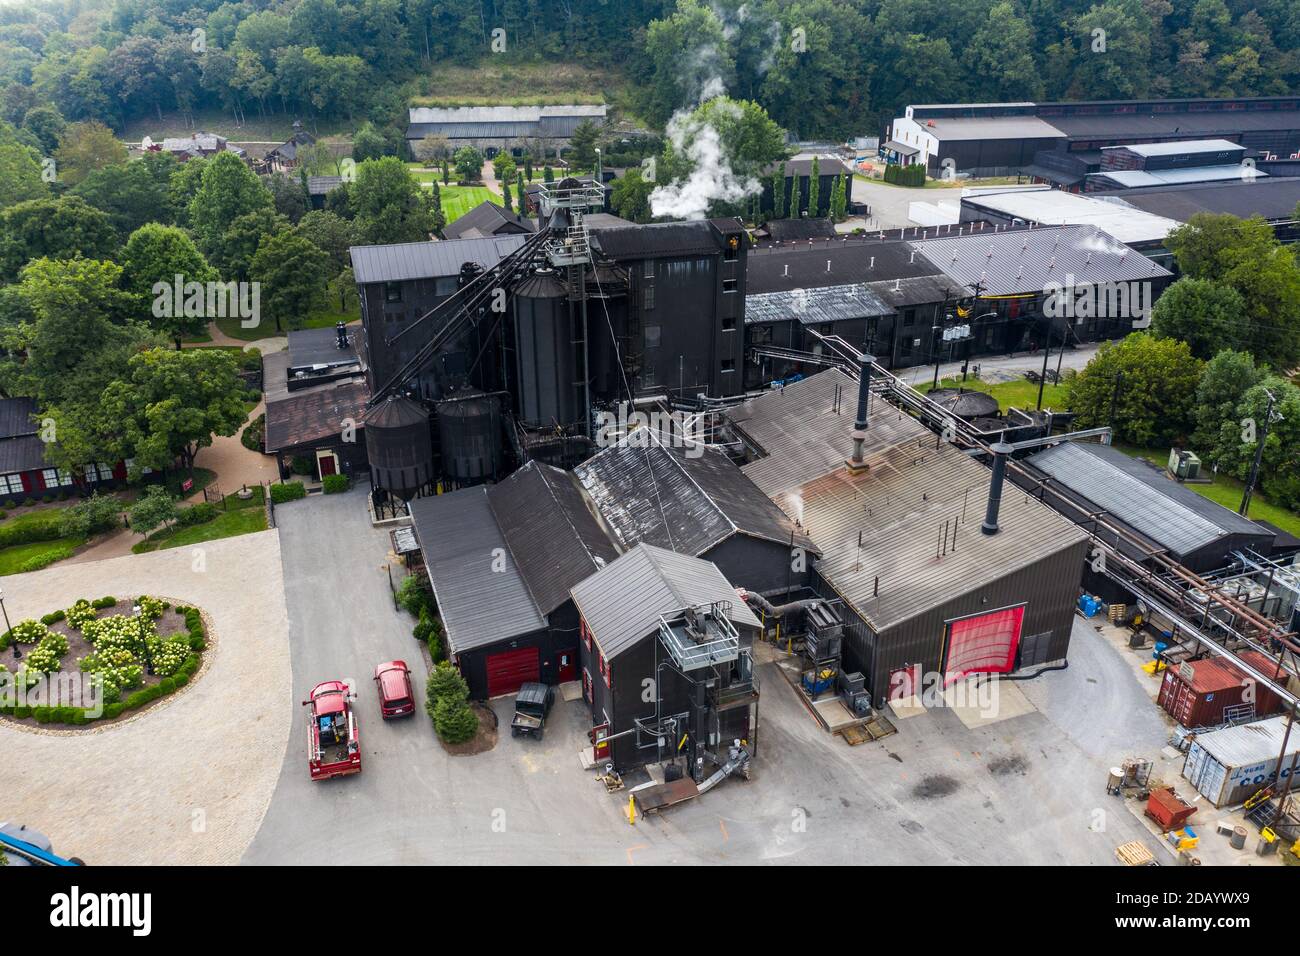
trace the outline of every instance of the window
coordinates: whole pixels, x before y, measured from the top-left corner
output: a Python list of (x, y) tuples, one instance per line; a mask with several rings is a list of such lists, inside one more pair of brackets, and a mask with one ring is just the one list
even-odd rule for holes
[(112, 479), (113, 475), (112, 467), (104, 463), (85, 465), (84, 472), (86, 480), (93, 482), (97, 480), (102, 481), (107, 481)]
[(47, 488), (72, 485), (72, 480), (71, 475), (66, 470), (49, 468), (42, 471), (42, 478), (46, 487)]
[(584, 620), (580, 620), (580, 632), (584, 646), (587, 650), (591, 650), (591, 634), (589, 629)]
[(914, 326), (916, 317), (914, 309), (906, 309), (903, 313), (903, 317), (902, 322), (904, 327)]
[(384, 294), (386, 303), (398, 303), (402, 302), (402, 287), (400, 283), (396, 282), (386, 282), (384, 286)]
[(726, 372), (735, 372), (735, 359), (723, 359), (721, 362), (721, 371)]
[(10, 475), (0, 476), (0, 493), (13, 494), (18, 494), (23, 492), (23, 486), (21, 478), (21, 474), (12, 474)]
[(646, 326), (644, 329), (644, 343), (646, 348), (659, 348), (661, 340), (661, 327), (656, 325), (654, 326)]
[(750, 331), (750, 344), (755, 345), (764, 344), (768, 344), (772, 342), (772, 326), (760, 325), (758, 326), (753, 326)]
[(722, 320), (722, 329), (725, 331), (735, 331), (737, 323), (735, 317), (724, 317)]
[(643, 309), (649, 311), (655, 309), (655, 289), (653, 284), (646, 284), (643, 289), (642, 298)]
[(722, 283), (724, 294), (729, 293), (734, 293), (738, 291), (738, 280), (734, 278), (724, 279)]

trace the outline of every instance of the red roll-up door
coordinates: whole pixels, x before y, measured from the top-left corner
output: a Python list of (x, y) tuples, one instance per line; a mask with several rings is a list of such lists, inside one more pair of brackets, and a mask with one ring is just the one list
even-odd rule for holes
[(967, 675), (977, 673), (1005, 673), (1012, 669), (1021, 633), (1024, 606), (1000, 610), (955, 621), (950, 624), (945, 669), (945, 687)]
[(539, 649), (534, 647), (511, 650), (489, 655), (486, 660), (488, 696), (493, 697), (516, 693), (523, 683), (540, 680), (540, 658)]

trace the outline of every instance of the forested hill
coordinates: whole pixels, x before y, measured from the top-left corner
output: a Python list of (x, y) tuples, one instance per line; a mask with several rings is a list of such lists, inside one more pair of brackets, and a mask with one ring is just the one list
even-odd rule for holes
[[(19, 124), (33, 105), (52, 106), (67, 120), (99, 119), (115, 127), (151, 113), (221, 109), (235, 116), (269, 112), (358, 121), (365, 117), (391, 129), (400, 126), (409, 96), (438, 93), (428, 77), (443, 63), (471, 64), (491, 55), (519, 61), (562, 61), (616, 69), (627, 77), (626, 107), (655, 125), (704, 91), (719, 88), (762, 104), (777, 122), (805, 138), (869, 134), (906, 102), (1274, 95), (1300, 91), (1300, 2), (1290, 0), (712, 0), (340, 0), (0, 0), (0, 104), (4, 119)], [(516, 98), (528, 90), (484, 90)]]

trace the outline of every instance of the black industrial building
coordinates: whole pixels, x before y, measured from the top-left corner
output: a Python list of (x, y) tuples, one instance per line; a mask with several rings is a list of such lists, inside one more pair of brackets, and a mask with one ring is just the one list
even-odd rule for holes
[(804, 587), (816, 546), (716, 446), (661, 440), (653, 429), (643, 427), (579, 466), (575, 473), (591, 503), (622, 552), (644, 542), (714, 563), (733, 584), (767, 595), (784, 594)]
[(1163, 216), (1185, 223), (1198, 213), (1227, 214), (1241, 218), (1262, 217), (1272, 225), (1279, 240), (1290, 243), (1300, 241), (1300, 223), (1295, 212), (1300, 205), (1300, 177), (1273, 177), (1251, 181), (1243, 180), (1225, 183), (1204, 183), (1125, 190), (1119, 198), (1125, 204), (1155, 215)]
[(471, 695), (479, 700), (515, 692), (524, 681), (556, 683), (578, 679), (578, 622), (568, 590), (615, 558), (619, 553), (584, 503), (582, 493), (572, 474), (542, 463), (531, 462), (498, 484), (474, 486), (445, 494), (414, 499), (410, 505), (411, 516), (444, 627), (449, 655), (469, 684)]
[(730, 759), (726, 752), (739, 740), (747, 758), (756, 752), (758, 691), (753, 678), (753, 642), (762, 625), (723, 574), (713, 563), (642, 543), (572, 589), (573, 600), (580, 615), (582, 684), (595, 728), (596, 760), (612, 763), (619, 772), (680, 756), (696, 782)]
[[(835, 606), (845, 621), (843, 669), (863, 672), (872, 703), (911, 695), (936, 674), (947, 684), (971, 673), (997, 673), (1039, 666), (1066, 658), (1088, 538), (1083, 531), (1019, 490), (990, 495), (990, 471), (882, 399), (871, 402), (866, 428), (856, 432), (853, 397), (860, 383), (835, 368), (751, 400), (725, 413), (731, 432), (751, 460), (742, 470), (811, 536), (822, 556), (813, 564), (812, 589)], [(858, 436), (862, 440), (860, 461), (850, 466)]]
[(481, 238), (496, 236), (529, 234), (536, 231), (536, 223), (527, 217), (489, 201), (484, 201), (449, 223), (443, 230), (444, 239)]
[[(1272, 549), (1275, 533), (1199, 494), (1156, 468), (1107, 445), (1068, 441), (1029, 456), (1023, 463), (1041, 484), (1029, 485), (1031, 492), (1042, 496), (1044, 486), (1063, 494), (1052, 499), (1055, 508), (1086, 527), (1090, 514), (1117, 522), (1144, 541), (1150, 542), (1149, 552), (1161, 551), (1190, 570), (1204, 573), (1230, 565), (1232, 552), (1248, 550), (1267, 555)], [(1108, 599), (1115, 597), (1112, 584), (1094, 573), (1087, 579), (1090, 589)], [(1134, 552), (1129, 556), (1140, 559), (1146, 556)]]
[(882, 149), (898, 162), (925, 162), (932, 176), (943, 176), (945, 168), (975, 176), (1022, 174), (1072, 190), (1079, 190), (1088, 174), (1100, 171), (1103, 147), (1220, 138), (1238, 143), (1257, 156), (1286, 158), (1300, 149), (1300, 98), (1294, 96), (1209, 99), (1163, 99), (1071, 102), (913, 105), (891, 124)]

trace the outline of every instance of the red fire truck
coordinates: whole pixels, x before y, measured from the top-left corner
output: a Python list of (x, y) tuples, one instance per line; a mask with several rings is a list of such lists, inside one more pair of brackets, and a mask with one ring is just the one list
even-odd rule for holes
[(303, 705), (308, 707), (308, 743), (307, 754), (311, 779), (317, 780), (361, 772), (361, 757), (357, 724), (352, 705), (355, 698), (344, 681), (332, 680), (316, 685)]

